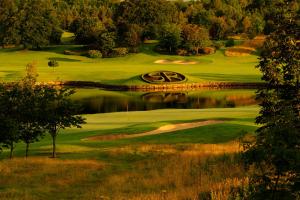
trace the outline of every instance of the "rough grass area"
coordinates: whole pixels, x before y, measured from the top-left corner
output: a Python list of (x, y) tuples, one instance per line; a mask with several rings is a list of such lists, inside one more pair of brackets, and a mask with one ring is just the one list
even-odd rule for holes
[(234, 142), (228, 144), (212, 145), (142, 145), (119, 148), (113, 148), (101, 153), (106, 160), (104, 161), (86, 160), (54, 160), (46, 158), (37, 158), (6, 160), (0, 161), (0, 199), (15, 199), (32, 200), (41, 199), (45, 200), (56, 199), (84, 199), (88, 200), (101, 199), (107, 199), (118, 200), (122, 199), (145, 200), (161, 200), (202, 199), (207, 198), (217, 200), (222, 200), (227, 199), (231, 190), (248, 182), (245, 172), (239, 163), (236, 154), (240, 148), (238, 143)]
[[(26, 64), (35, 60), (38, 66), (39, 80), (42, 81), (94, 81), (109, 84), (116, 84), (133, 85), (146, 84), (141, 80), (140, 75), (149, 72), (163, 70), (179, 72), (187, 76), (189, 82), (221, 81), (240, 82), (256, 82), (260, 81), (260, 72), (254, 66), (258, 63), (257, 56), (253, 55), (241, 59), (232, 57), (226, 57), (222, 51), (218, 51), (216, 54), (204, 56), (192, 56), (188, 57), (161, 55), (152, 51), (154, 44), (146, 44), (141, 47), (141, 52), (137, 54), (131, 54), (126, 57), (98, 59), (91, 59), (83, 56), (75, 55), (63, 55), (65, 50), (75, 52), (81, 49), (83, 46), (64, 44), (66, 45), (55, 46), (46, 48), (41, 51), (35, 51), (16, 49), (0, 49), (0, 80), (5, 81), (13, 81), (21, 78), (24, 74)], [(184, 63), (179, 65), (171, 63), (161, 64), (156, 64), (156, 60), (191, 60), (196, 64), (190, 65)], [(55, 69), (48, 67), (48, 63), (49, 59), (54, 59), (58, 61), (59, 65)]]
[[(58, 160), (49, 159), (51, 148), (51, 140), (48, 135), (39, 142), (32, 144), (30, 150), (30, 155), (29, 159), (19, 158), (24, 156), (24, 144), (18, 144), (15, 153), (16, 159), (8, 160), (8, 153), (6, 149), (0, 156), (0, 199), (19, 199), (30, 200), (41, 199), (45, 200), (56, 199), (84, 199), (88, 200), (101, 199), (118, 200), (122, 199), (145, 200), (156, 200), (207, 199), (222, 200), (227, 199), (232, 189), (242, 186), (248, 182), (245, 171), (239, 162), (238, 153), (242, 148), (238, 140), (246, 135), (252, 135), (255, 129), (254, 118), (257, 114), (258, 106), (222, 109), (202, 109), (180, 110), (172, 109), (137, 112), (127, 112), (86, 115), (87, 123), (82, 129), (70, 129), (62, 132), (57, 139)], [(198, 121), (216, 119), (224, 121), (224, 123), (216, 124), (154, 135), (108, 141), (85, 141), (83, 138), (100, 135), (107, 135), (124, 133), (133, 134), (149, 131), (168, 124)]]

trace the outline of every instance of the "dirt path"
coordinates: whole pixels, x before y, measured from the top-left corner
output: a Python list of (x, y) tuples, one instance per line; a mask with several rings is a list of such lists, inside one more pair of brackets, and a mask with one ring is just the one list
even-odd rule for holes
[(120, 139), (127, 138), (133, 138), (145, 136), (154, 135), (182, 130), (194, 128), (208, 125), (215, 124), (223, 123), (225, 121), (217, 120), (206, 120), (208, 121), (204, 121), (187, 123), (173, 124), (161, 126), (160, 128), (150, 131), (142, 133), (132, 134), (124, 134), (106, 135), (96, 136), (83, 139), (86, 141), (89, 140), (93, 140), (93, 141), (97, 140), (101, 140), (103, 141)]

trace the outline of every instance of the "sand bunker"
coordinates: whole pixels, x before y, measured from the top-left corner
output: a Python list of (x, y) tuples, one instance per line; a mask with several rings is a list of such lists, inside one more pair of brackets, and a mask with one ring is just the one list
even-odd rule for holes
[(181, 60), (157, 60), (153, 63), (158, 64), (174, 64), (187, 65), (195, 64), (199, 63), (195, 61)]
[(154, 135), (182, 130), (194, 128), (208, 125), (215, 124), (223, 123), (225, 121), (217, 120), (206, 120), (208, 121), (204, 121), (188, 123), (173, 124), (162, 126), (159, 128), (155, 130), (142, 133), (134, 134), (129, 134), (131, 135), (124, 133), (125, 134), (110, 135), (106, 135), (96, 136), (83, 139), (85, 140), (99, 140), (103, 141), (120, 139), (127, 138), (133, 138), (145, 136)]

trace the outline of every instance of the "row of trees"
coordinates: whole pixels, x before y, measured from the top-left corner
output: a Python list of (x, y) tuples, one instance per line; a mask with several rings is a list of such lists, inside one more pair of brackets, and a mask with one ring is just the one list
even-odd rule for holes
[(0, 44), (5, 45), (22, 45), (26, 48), (39, 48), (42, 46), (48, 45), (52, 43), (59, 43), (61, 38), (62, 32), (55, 8), (53, 7), (53, 3), (49, 0), (26, 0), (18, 1), (4, 0), (0, 2)]
[(0, 107), (1, 111), (0, 116), (0, 148), (5, 147), (10, 149), (10, 158), (12, 158), (16, 143), (23, 141), (26, 145), (25, 155), (28, 156), (30, 144), (40, 140), (47, 132), (51, 135), (53, 143), (53, 148), (52, 157), (56, 157), (56, 138), (59, 133), (60, 129), (74, 126), (79, 128), (82, 123), (84, 123), (84, 119), (80, 116), (76, 115), (78, 113), (76, 105), (70, 100), (69, 96), (75, 92), (69, 89), (48, 85), (38, 85), (36, 82), (37, 73), (36, 72), (35, 64), (28, 64), (26, 69), (27, 73), (23, 79), (17, 83), (7, 84), (0, 84)]
[[(201, 27), (201, 29), (207, 31), (210, 39), (224, 39), (229, 35), (241, 33), (245, 33), (253, 36), (263, 33), (268, 34), (274, 30), (275, 26), (273, 17), (279, 8), (277, 5), (282, 0), (230, 0), (178, 1), (156, 0), (127, 0), (123, 1), (117, 0), (58, 0), (0, 0), (0, 44), (4, 45), (15, 44), (21, 44), (27, 47), (33, 47), (38, 48), (41, 46), (53, 43), (59, 43), (62, 30), (68, 30), (75, 33), (75, 39), (77, 43), (92, 45), (93, 49), (101, 50), (104, 55), (111, 51), (114, 47), (129, 47), (132, 52), (137, 51), (137, 48), (143, 39), (159, 39), (162, 35), (162, 28), (170, 24), (178, 26), (182, 28), (191, 25)], [(299, 6), (298, 1), (292, 0), (291, 8), (297, 10)], [(185, 34), (190, 33), (194, 32), (185, 32)]]
[(210, 45), (211, 43), (209, 36), (208, 30), (205, 28), (197, 25), (189, 24), (184, 25), (180, 26), (175, 24), (166, 24), (162, 26), (159, 38), (159, 48), (163, 48), (161, 49), (170, 52), (168, 53), (173, 53), (177, 50), (180, 49), (185, 51), (183, 52), (176, 52), (182, 55), (186, 54), (189, 52), (193, 52), (191, 53), (196, 54), (200, 53), (199, 50)]

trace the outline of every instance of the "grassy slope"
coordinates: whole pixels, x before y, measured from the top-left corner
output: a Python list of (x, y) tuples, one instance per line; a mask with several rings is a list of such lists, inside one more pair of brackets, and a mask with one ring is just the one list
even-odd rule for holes
[[(229, 154), (239, 151), (239, 143), (228, 142), (246, 133), (253, 132), (256, 128), (253, 122), (258, 110), (257, 106), (246, 107), (223, 109), (167, 110), (159, 110), (143, 112), (114, 113), (87, 115), (87, 124), (81, 129), (68, 129), (58, 136), (58, 151), (59, 159), (54, 160), (48, 158), (51, 150), (51, 139), (47, 136), (41, 141), (32, 145), (29, 159), (0, 160), (0, 199), (22, 199), (26, 200), (41, 199), (127, 199), (140, 200), (147, 199), (160, 200), (164, 191), (165, 199), (177, 200), (186, 198), (195, 199), (201, 192), (208, 193), (213, 192), (222, 199), (227, 199), (232, 186), (236, 187), (246, 182), (244, 168)], [(224, 123), (158, 135), (104, 142), (98, 141), (80, 141), (85, 137), (104, 134), (133, 133), (150, 130), (165, 124), (186, 121), (213, 119), (219, 118), (231, 120)], [(16, 156), (24, 156), (24, 145), (17, 145)], [(0, 157), (7, 157), (8, 152), (4, 152)], [(205, 144), (207, 143), (222, 143), (220, 144)]]
[[(258, 109), (255, 105), (248, 107), (233, 108), (219, 109), (202, 109), (180, 110), (168, 109), (170, 110), (156, 110), (152, 111), (111, 113), (102, 114), (86, 115), (87, 122), (82, 129), (69, 129), (62, 132), (57, 141), (59, 151), (61, 151), (61, 156), (67, 158), (93, 158), (102, 159), (96, 152), (101, 151), (106, 148), (117, 147), (129, 145), (144, 144), (168, 144), (191, 143), (221, 143), (228, 142), (239, 137), (243, 134), (248, 133), (253, 133), (256, 128), (254, 124), (254, 118), (257, 114)], [(137, 133), (152, 130), (166, 124), (186, 121), (205, 120), (207, 119), (221, 119), (230, 120), (220, 124), (212, 125), (185, 130), (157, 135), (128, 139), (123, 139), (112, 141), (81, 141), (86, 137), (98, 135), (127, 133), (125, 134)], [(31, 154), (39, 155), (49, 153), (51, 146), (51, 141), (48, 135), (42, 141), (33, 144)], [(16, 151), (16, 155), (22, 155), (25, 147), (20, 143)], [(2, 156), (8, 156), (6, 151)]]
[[(119, 58), (91, 59), (81, 56), (66, 55), (62, 54), (65, 49), (75, 49), (79, 46), (71, 45), (63, 45), (49, 48), (42, 51), (33, 51), (10, 49), (0, 49), (0, 80), (11, 81), (18, 79), (23, 75), (26, 64), (35, 60), (38, 65), (39, 80), (45, 81), (62, 80), (81, 80), (98, 81), (110, 84), (143, 84), (138, 75), (157, 70), (169, 70), (179, 72), (187, 75), (189, 82), (216, 81), (258, 82), (260, 78), (260, 72), (253, 67), (257, 64), (257, 57), (253, 55), (241, 58), (237, 57), (226, 57), (221, 50), (212, 55), (196, 57), (195, 56), (187, 57), (160, 55), (152, 51), (153, 44), (148, 44), (141, 47), (141, 53), (128, 55), (128, 56)], [(161, 59), (184, 60), (194, 60), (199, 62), (196, 65), (154, 64), (155, 61)], [(48, 58), (54, 58), (59, 62), (60, 66), (54, 69), (47, 67)]]

